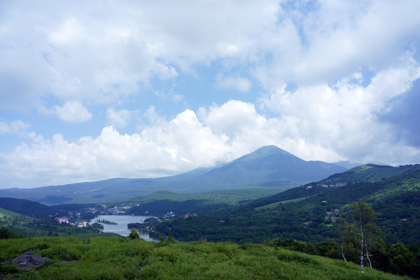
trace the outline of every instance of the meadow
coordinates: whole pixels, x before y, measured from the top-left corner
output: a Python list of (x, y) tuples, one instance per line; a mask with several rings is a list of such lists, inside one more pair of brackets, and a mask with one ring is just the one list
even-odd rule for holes
[(145, 241), (138, 239), (111, 237), (81, 238), (76, 237), (38, 237), (0, 240), (0, 261), (3, 262), (14, 258), (27, 251), (40, 250), (39, 255), (53, 260), (43, 266), (31, 271), (21, 271), (14, 265), (6, 266), (2, 265), (0, 273), (4, 273), (4, 279), (140, 279), (294, 279), (391, 279), (407, 279), (368, 268), (362, 277), (359, 266), (352, 263), (287, 250), (277, 247), (272, 247), (261, 244), (247, 244), (241, 245), (230, 243), (214, 243), (203, 241), (186, 243), (182, 242), (175, 242), (170, 238), (159, 243)]

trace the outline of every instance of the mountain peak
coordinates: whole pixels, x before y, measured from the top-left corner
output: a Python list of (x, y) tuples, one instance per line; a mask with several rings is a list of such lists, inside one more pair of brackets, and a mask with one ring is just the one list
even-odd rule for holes
[(265, 155), (278, 153), (291, 154), (274, 145), (267, 145), (269, 146), (264, 146), (256, 150), (254, 153), (259, 153), (257, 154)]
[(274, 145), (267, 145), (269, 146), (264, 146), (249, 154), (242, 157), (237, 160), (240, 161), (244, 161), (253, 160), (259, 158), (265, 157), (276, 154), (281, 153), (284, 155), (286, 155), (293, 156), (293, 155), (285, 151)]

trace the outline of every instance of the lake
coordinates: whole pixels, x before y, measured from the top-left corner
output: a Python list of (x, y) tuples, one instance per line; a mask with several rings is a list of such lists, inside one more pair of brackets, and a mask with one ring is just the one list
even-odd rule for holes
[[(100, 215), (91, 222), (95, 222), (97, 219), (102, 220), (106, 220), (117, 223), (117, 225), (105, 224), (101, 223), (104, 227), (103, 232), (109, 232), (116, 233), (123, 236), (128, 236), (131, 229), (128, 229), (127, 226), (130, 223), (143, 223), (144, 220), (152, 217), (148, 216), (138, 216), (118, 215)], [(139, 232), (141, 238), (147, 241), (159, 241), (158, 239), (154, 239), (150, 237), (147, 233), (143, 233)]]

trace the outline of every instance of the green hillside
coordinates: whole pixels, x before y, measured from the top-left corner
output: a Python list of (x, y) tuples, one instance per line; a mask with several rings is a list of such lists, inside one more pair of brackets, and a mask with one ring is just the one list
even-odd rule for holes
[(20, 215), (20, 214), (14, 212), (1, 208), (0, 209), (0, 218), (7, 217), (16, 217)]
[(146, 203), (161, 200), (179, 201), (180, 202), (188, 200), (205, 200), (212, 203), (221, 203), (234, 204), (241, 201), (252, 200), (273, 195), (281, 192), (287, 190), (284, 188), (249, 188), (245, 189), (234, 189), (215, 191), (199, 193), (178, 193), (166, 191), (161, 191), (150, 194), (144, 196), (118, 202), (113, 202), (109, 205), (120, 204), (125, 205), (128, 203)]
[(390, 280), (403, 278), (368, 268), (362, 278), (359, 266), (352, 263), (285, 250), (281, 248), (254, 244), (240, 245), (228, 243), (215, 243), (201, 242), (189, 243), (166, 241), (159, 243), (151, 243), (136, 239), (132, 240), (125, 238), (94, 238), (84, 239), (72, 237), (70, 238), (31, 238), (0, 240), (0, 261), (10, 260), (24, 252), (38, 249), (42, 251), (38, 255), (54, 260), (48, 264), (33, 271), (22, 271), (12, 267), (0, 266), (6, 277), (13, 279), (160, 279), (298, 279), (341, 279), (345, 280), (354, 279), (379, 279)]
[[(279, 238), (284, 239), (292, 238), (314, 243), (322, 242), (329, 238), (335, 238), (336, 225), (326, 213), (339, 209), (341, 214), (345, 215), (347, 210), (345, 206), (361, 199), (370, 203), (375, 211), (382, 214), (378, 220), (378, 225), (386, 232), (386, 240), (391, 243), (402, 242), (409, 244), (420, 241), (420, 170), (416, 170), (387, 179), (381, 180), (375, 183), (363, 182), (351, 184), (341, 187), (329, 188), (323, 188), (314, 184), (312, 188), (308, 189), (304, 186), (289, 190), (271, 197), (260, 199), (245, 205), (216, 212), (209, 215), (204, 214), (187, 219), (181, 218), (161, 222), (155, 226), (157, 230), (165, 234), (171, 233), (177, 238), (183, 241), (199, 240), (203, 238), (214, 241), (230, 241), (240, 243), (260, 243), (267, 239)], [(295, 202), (283, 203), (278, 202), (291, 200), (295, 198)]]
[(24, 215), (29, 216), (40, 217), (44, 217), (49, 215), (53, 215), (57, 212), (55, 210), (45, 205), (35, 202), (23, 199), (19, 199), (4, 197), (0, 197), (0, 207), (4, 209)]
[(349, 183), (354, 182), (376, 182), (385, 179), (400, 175), (401, 174), (417, 170), (420, 170), (420, 164), (413, 165), (399, 166), (401, 167), (384, 166), (369, 164), (361, 166), (359, 166), (351, 169), (345, 172), (332, 175), (326, 179), (319, 182), (322, 183), (331, 184), (339, 182), (345, 182)]

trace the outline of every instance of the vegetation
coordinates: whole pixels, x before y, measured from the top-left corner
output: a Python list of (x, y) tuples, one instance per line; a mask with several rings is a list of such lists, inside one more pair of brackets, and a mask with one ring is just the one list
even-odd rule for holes
[(104, 227), (99, 224), (94, 224), (90, 226), (81, 228), (72, 226), (66, 223), (58, 223), (54, 218), (46, 217), (40, 219), (29, 217), (22, 216), (18, 216), (13, 218), (7, 217), (0, 218), (0, 227), (3, 227), (19, 235), (30, 237), (45, 236), (67, 236), (69, 232), (73, 235), (84, 237), (101, 236), (114, 236), (117, 234), (107, 233), (101, 233), (101, 229)]
[(369, 261), (369, 266), (372, 267), (369, 251), (371, 251), (373, 246), (383, 243), (382, 238), (383, 232), (376, 226), (375, 221), (378, 215), (373, 209), (362, 200), (360, 200), (350, 205), (351, 212), (353, 220), (353, 224), (348, 224), (345, 220), (338, 229), (339, 237), (341, 244), (341, 250), (344, 260), (346, 261), (344, 254), (344, 250), (349, 251), (357, 250), (360, 260), (362, 275), (364, 272), (365, 260)]
[(98, 219), (97, 221), (98, 223), (109, 224), (114, 225), (118, 225), (118, 223), (103, 219), (103, 220)]
[(332, 175), (326, 179), (319, 181), (322, 183), (331, 184), (339, 182), (376, 182), (393, 177), (416, 170), (420, 170), (420, 164), (413, 165), (409, 165), (397, 167), (387, 166), (383, 166), (371, 164), (365, 165), (353, 168), (345, 172)]
[(14, 233), (5, 227), (1, 227), (0, 230), (0, 239), (6, 239), (19, 238), (24, 237), (19, 235), (18, 235)]
[(182, 214), (183, 215), (187, 213), (194, 213), (199, 212), (210, 211), (218, 209), (230, 207), (230, 204), (217, 203), (213, 203), (208, 201), (202, 200), (189, 200), (180, 202), (178, 201), (162, 200), (145, 203), (138, 205), (140, 206), (135, 206), (127, 210), (126, 214), (131, 215), (152, 215), (159, 216), (171, 211), (178, 215)]
[(142, 203), (147, 203), (162, 200), (176, 201), (181, 202), (189, 200), (204, 200), (210, 203), (216, 203), (229, 204), (233, 205), (256, 199), (273, 195), (286, 190), (286, 188), (273, 187), (271, 188), (260, 188), (232, 189), (198, 193), (178, 193), (167, 191), (160, 191), (149, 194), (145, 196), (135, 198), (119, 202), (113, 202), (112, 205), (122, 205)]
[(19, 214), (14, 212), (1, 208), (0, 209), (0, 218), (7, 217), (16, 217), (21, 215)]
[[(32, 271), (22, 271), (13, 266), (0, 265), (0, 273), (4, 273), (6, 279), (144, 279), (318, 279), (360, 279), (360, 271), (355, 264), (291, 251), (275, 246), (251, 244), (240, 245), (229, 243), (209, 243), (204, 241), (191, 243), (175, 242), (170, 237), (165, 241), (158, 243), (147, 242), (136, 238), (92, 238), (86, 239), (74, 237), (64, 238), (31, 238), (0, 240), (0, 261), (11, 260), (24, 252), (38, 249), (40, 256), (49, 257), (52, 261)], [(367, 268), (363, 279), (403, 279), (400, 277), (384, 273), (373, 269)]]
[[(338, 226), (336, 222), (339, 215), (349, 219), (351, 213), (349, 205), (361, 199), (369, 203), (376, 212), (381, 213), (376, 223), (386, 234), (385, 241), (392, 243), (402, 242), (406, 244), (411, 244), (420, 241), (420, 170), (416, 170), (374, 183), (363, 182), (351, 184), (337, 188), (327, 188), (317, 187), (315, 182), (312, 189), (308, 189), (304, 186), (292, 189), (271, 197), (257, 200), (242, 206), (216, 211), (210, 214), (203, 213), (195, 217), (190, 217), (186, 219), (182, 217), (154, 224), (154, 229), (164, 235), (173, 234), (176, 239), (183, 241), (191, 241), (203, 239), (214, 241), (228, 241), (242, 244), (251, 242), (256, 243), (261, 243), (268, 238), (273, 239), (277, 238), (284, 239), (292, 238), (316, 244), (324, 241), (328, 238), (334, 238)], [(289, 201), (297, 198), (305, 198), (294, 202), (273, 204), (278, 202)]]
[(4, 197), (0, 197), (0, 207), (7, 210), (20, 214), (28, 216), (39, 217), (44, 217), (50, 215), (55, 215), (55, 210), (49, 207), (39, 203), (28, 200), (23, 199), (19, 199)]

